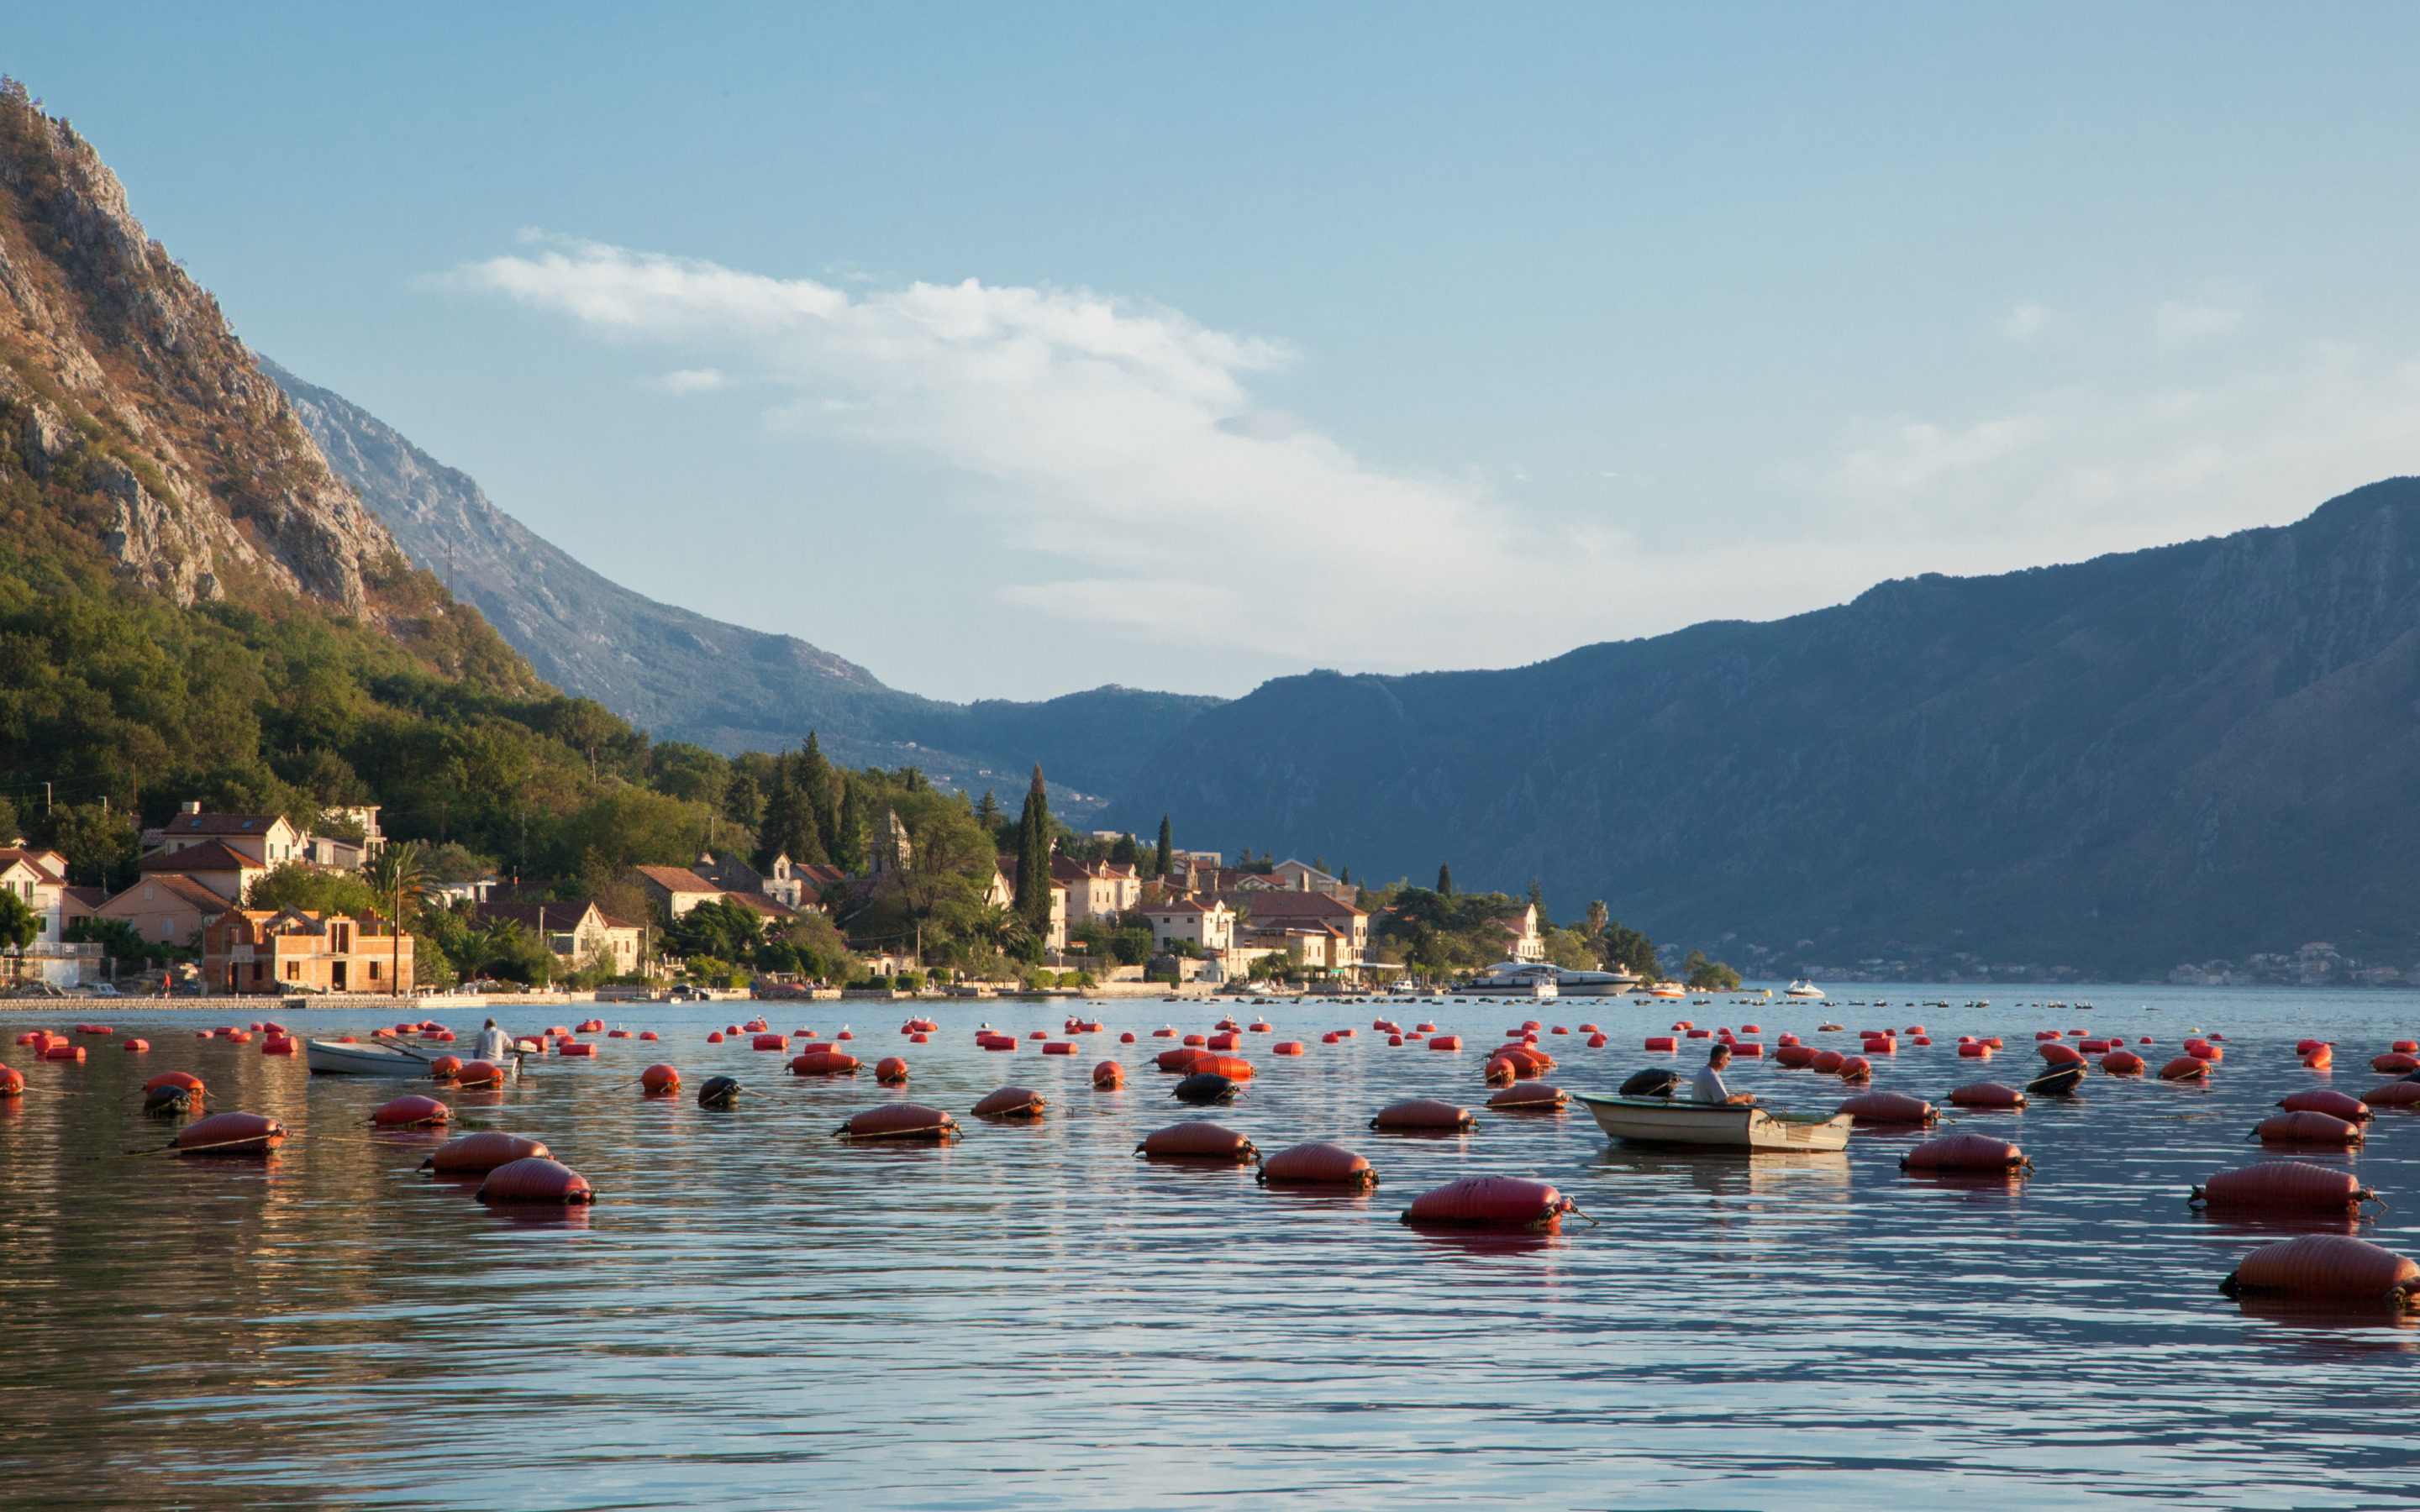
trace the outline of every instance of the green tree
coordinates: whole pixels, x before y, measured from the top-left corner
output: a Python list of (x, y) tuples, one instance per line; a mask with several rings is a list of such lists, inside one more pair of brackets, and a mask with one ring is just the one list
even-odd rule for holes
[(0, 796), (0, 844), (14, 844), (23, 834), (17, 807), (5, 796)]
[(1156, 847), (1154, 861), (1154, 876), (1166, 876), (1172, 870), (1173, 862), (1172, 832), (1170, 816), (1164, 813), (1158, 831)]
[(85, 885), (120, 886), (134, 870), (138, 861), (136, 831), (126, 811), (97, 803), (64, 807), (55, 810), (48, 827), (47, 845), (67, 856), (71, 878)]
[(35, 942), (41, 931), (41, 920), (26, 902), (12, 889), (0, 889), (0, 946), (22, 960), (23, 951)]
[(868, 807), (864, 792), (865, 783), (851, 774), (835, 771), (831, 776), (842, 791), (835, 829), (829, 838), (826, 848), (832, 865), (853, 874), (862, 871), (866, 863), (866, 847), (869, 828)]
[(667, 926), (662, 934), (666, 951), (686, 957), (708, 957), (722, 961), (752, 961), (765, 942), (763, 915), (745, 904), (718, 900), (695, 906)]
[(175, 951), (173, 945), (164, 949), (144, 940), (136, 927), (125, 919), (85, 917), (67, 924), (63, 936), (70, 942), (100, 944), (105, 956), (121, 961), (135, 961)]
[(1050, 857), (1050, 825), (1047, 786), (1041, 767), (1036, 763), (1019, 822), (1019, 850), (1015, 905), (1029, 933), (1038, 937), (1048, 933), (1051, 911)]
[(1742, 980), (1737, 972), (1723, 963), (1709, 960), (1701, 950), (1692, 950), (1684, 961), (1683, 969), (1684, 984), (1694, 990), (1719, 991), (1737, 990)]
[[(817, 733), (811, 729), (799, 761), (799, 782), (814, 813), (817, 834), (822, 838), (830, 864), (845, 867), (849, 864), (840, 860), (839, 839), (843, 825), (843, 774), (833, 767), (821, 751)], [(861, 845), (862, 827), (857, 832)]]
[(1590, 900), (1586, 910), (1586, 931), (1591, 937), (1602, 936), (1610, 919), (1609, 910), (1602, 900)]
[(1548, 918), (1540, 879), (1533, 873), (1528, 891), (1526, 900), (1536, 912), (1536, 925), (1542, 932), (1552, 927)]
[(1449, 863), (1441, 863), (1435, 891), (1449, 899), (1454, 895), (1454, 886)]
[(1602, 935), (1605, 959), (1608, 966), (1624, 969), (1648, 981), (1661, 980), (1662, 973), (1656, 959), (1654, 943), (1643, 933), (1624, 927), (1618, 921), (1609, 921)]
[(755, 777), (744, 769), (734, 770), (723, 789), (720, 810), (721, 816), (736, 825), (752, 831), (760, 825), (766, 801)]
[(244, 907), (255, 910), (281, 910), (289, 908), (324, 917), (332, 914), (356, 918), (380, 912), (378, 897), (358, 876), (324, 872), (304, 862), (291, 862), (277, 867), (254, 880), (245, 892)]
[(1140, 849), (1136, 837), (1128, 831), (1113, 842), (1109, 859), (1113, 863), (1139, 867), (1140, 861)]
[(976, 817), (986, 828), (995, 830), (999, 827), (1003, 812), (992, 790), (986, 789), (976, 807)]

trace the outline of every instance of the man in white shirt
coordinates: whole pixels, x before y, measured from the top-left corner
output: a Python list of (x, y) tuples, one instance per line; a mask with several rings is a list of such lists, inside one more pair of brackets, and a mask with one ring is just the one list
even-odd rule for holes
[(474, 1043), (473, 1058), (499, 1064), (513, 1051), (509, 1038), (498, 1026), (496, 1020), (489, 1018)]
[(1750, 1103), (1757, 1100), (1754, 1093), (1730, 1093), (1722, 1081), (1720, 1072), (1729, 1063), (1731, 1055), (1728, 1045), (1718, 1041), (1710, 1047), (1707, 1065), (1699, 1072), (1693, 1081), (1692, 1097), (1701, 1103), (1723, 1104)]

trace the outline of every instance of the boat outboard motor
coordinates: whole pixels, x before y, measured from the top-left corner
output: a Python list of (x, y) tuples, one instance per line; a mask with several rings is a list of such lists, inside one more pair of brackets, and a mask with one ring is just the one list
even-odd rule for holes
[(193, 1095), (187, 1088), (174, 1084), (164, 1084), (146, 1094), (144, 1113), (158, 1117), (169, 1117), (184, 1115), (189, 1111)]
[(1669, 1069), (1656, 1068), (1637, 1072), (1621, 1086), (1621, 1096), (1646, 1098), (1656, 1097), (1670, 1098), (1682, 1081), (1678, 1072)]
[(2065, 1097), (2072, 1094), (2086, 1074), (2086, 1066), (2077, 1063), (2052, 1070), (2027, 1083), (2024, 1090), (2030, 1096)]
[(737, 1098), (744, 1090), (736, 1079), (728, 1076), (716, 1076), (706, 1080), (701, 1087), (697, 1098), (698, 1104), (703, 1108), (715, 1109), (729, 1109), (734, 1106)]

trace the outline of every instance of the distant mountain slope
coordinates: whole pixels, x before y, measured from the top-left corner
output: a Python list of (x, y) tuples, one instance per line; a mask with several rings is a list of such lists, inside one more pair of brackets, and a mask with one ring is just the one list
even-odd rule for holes
[(1996, 577), (1889, 581), (1844, 606), (1767, 624), (1711, 623), (1652, 640), (1601, 644), (1520, 670), (1387, 677), (1320, 674), (1278, 680), (1202, 717), (1123, 790), (1108, 817), (1137, 823), (1172, 810), (1193, 843), (1256, 843), (1425, 884), (1449, 857), (1463, 886), (1519, 887), (1538, 874), (1558, 918), (1600, 896), (1625, 921), (1774, 970), (1912, 958), (1945, 966), (2027, 963), (2134, 976), (2187, 960), (2288, 949), (2314, 939), (2401, 967), (2420, 959), (2420, 480), (2396, 478), (2333, 500), (2298, 524)]
[(985, 770), (1018, 779), (1034, 761), (1078, 795), (1109, 792), (1216, 699), (1106, 687), (1041, 702), (947, 703), (892, 689), (861, 667), (792, 637), (752, 630), (655, 601), (600, 577), (494, 506), (472, 478), (437, 461), (373, 415), (264, 359), (261, 367), (284, 388), (307, 430), (417, 563), (452, 579), (458, 596), (476, 606), (547, 680), (574, 694), (594, 698), (660, 738), (688, 740), (727, 752), (796, 744), (813, 728), (829, 753), (847, 764), (913, 764), (983, 787)]

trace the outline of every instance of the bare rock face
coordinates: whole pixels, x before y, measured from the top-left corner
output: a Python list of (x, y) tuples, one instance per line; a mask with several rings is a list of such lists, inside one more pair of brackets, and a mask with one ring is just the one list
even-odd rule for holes
[(264, 377), (210, 295), (193, 282), (133, 217), (120, 181), (65, 121), (46, 116), (18, 84), (0, 85), (0, 455), (38, 479), (62, 481), (93, 505), (85, 512), (119, 573), (178, 599), (301, 593), (375, 619), (365, 578), (401, 557), (393, 536), (330, 468), (280, 388)]

